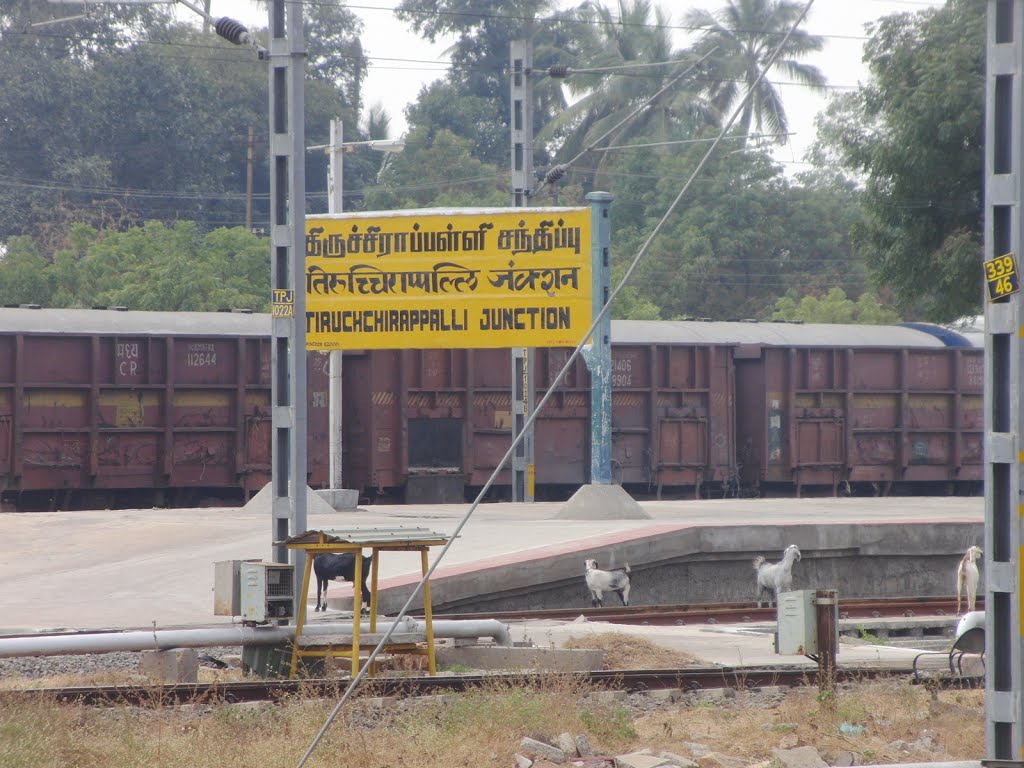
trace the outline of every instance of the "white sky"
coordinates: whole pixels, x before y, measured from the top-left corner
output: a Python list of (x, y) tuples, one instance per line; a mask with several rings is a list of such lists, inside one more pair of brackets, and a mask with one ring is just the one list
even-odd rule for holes
[[(415, 99), (423, 85), (443, 76), (446, 60), (442, 54), (452, 41), (428, 44), (391, 13), (398, 0), (358, 0), (347, 5), (364, 21), (363, 47), (370, 60), (370, 69), (364, 88), (364, 100), (367, 106), (381, 101), (391, 116), (394, 137), (405, 131), (404, 107)], [(805, 61), (821, 68), (833, 90), (854, 87), (868, 75), (861, 62), (865, 24), (892, 13), (911, 12), (944, 5), (941, 0), (816, 0), (804, 24), (806, 31), (826, 37), (825, 50)], [(789, 146), (775, 153), (778, 160), (791, 163), (800, 160), (814, 137), (814, 117), (824, 108), (826, 96), (820, 96), (800, 86), (779, 84), (793, 133)], [(266, 13), (248, 0), (212, 0), (212, 15), (232, 17), (255, 26), (266, 26)], [(669, 11), (671, 23), (680, 23), (687, 9), (700, 8), (715, 11), (725, 5), (723, 0), (655, 0), (655, 4)], [(682, 32), (677, 35), (677, 47), (687, 42)], [(614, 0), (605, 0), (606, 4), (614, 6)], [(793, 170), (800, 170), (800, 166), (789, 166)]]

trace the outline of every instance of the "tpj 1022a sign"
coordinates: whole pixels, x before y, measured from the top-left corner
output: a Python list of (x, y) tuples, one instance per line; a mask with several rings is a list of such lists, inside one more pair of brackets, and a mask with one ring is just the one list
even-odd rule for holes
[(495, 209), (425, 210), (340, 214), (306, 217), (306, 336), (308, 349), (467, 348), (576, 346), (592, 322), (590, 208)]

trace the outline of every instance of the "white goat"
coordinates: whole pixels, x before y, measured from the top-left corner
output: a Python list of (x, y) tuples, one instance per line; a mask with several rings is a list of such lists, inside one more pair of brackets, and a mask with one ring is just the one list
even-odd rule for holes
[(972, 613), (975, 609), (976, 596), (980, 575), (976, 561), (984, 555), (979, 546), (971, 546), (960, 561), (957, 570), (957, 615), (960, 611), (962, 594), (966, 594), (967, 610)]
[(798, 547), (793, 543), (787, 547), (781, 561), (777, 563), (767, 563), (763, 556), (756, 556), (753, 561), (753, 567), (757, 574), (757, 601), (760, 606), (762, 594), (767, 592), (777, 600), (780, 593), (792, 590), (792, 571), (794, 563), (800, 560), (802, 556)]
[(630, 587), (630, 569), (628, 561), (623, 569), (616, 569), (611, 571), (599, 570), (595, 559), (585, 559), (585, 578), (587, 586), (592, 595), (592, 607), (603, 606), (603, 592), (613, 592), (618, 594), (624, 606), (628, 606), (628, 602)]

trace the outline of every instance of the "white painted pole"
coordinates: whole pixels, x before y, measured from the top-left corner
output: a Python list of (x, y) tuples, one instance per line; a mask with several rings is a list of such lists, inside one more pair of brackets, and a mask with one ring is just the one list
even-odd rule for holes
[[(343, 352), (339, 350), (329, 352), (329, 471), (330, 489), (343, 489), (342, 467), (343, 433), (342, 422)], [(341, 213), (343, 209), (343, 180), (342, 176), (343, 166), (342, 152), (343, 126), (341, 119), (335, 118), (330, 123), (330, 137), (328, 183), (328, 213)]]

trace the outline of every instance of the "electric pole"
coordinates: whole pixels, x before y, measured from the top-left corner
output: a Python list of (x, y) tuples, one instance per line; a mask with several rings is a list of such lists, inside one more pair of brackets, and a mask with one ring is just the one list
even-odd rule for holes
[[(520, 40), (511, 42), (510, 62), (511, 66), (511, 175), (513, 206), (527, 208), (533, 180), (533, 87), (532, 70), (533, 48), (531, 40)], [(515, 441), (523, 431), (523, 425), (528, 417), (535, 392), (534, 381), (534, 353), (531, 348), (515, 347), (511, 350), (512, 377), (511, 398), (512, 437)], [(534, 428), (531, 424), (511, 460), (513, 501), (534, 501), (535, 476)]]
[[(302, 7), (300, 0), (271, 0), (269, 11), (269, 124), (271, 168), (270, 189), (270, 222), (273, 307), (271, 335), (272, 388), (272, 541), (278, 542), (306, 530), (307, 494), (307, 415), (308, 409), (305, 331), (305, 180), (304, 63)], [(305, 554), (292, 549), (292, 562), (298, 575), (304, 572)], [(287, 547), (274, 545), (274, 562), (286, 563), (290, 559)], [(301, 594), (301, 579), (295, 579), (296, 606), (307, 597)]]

